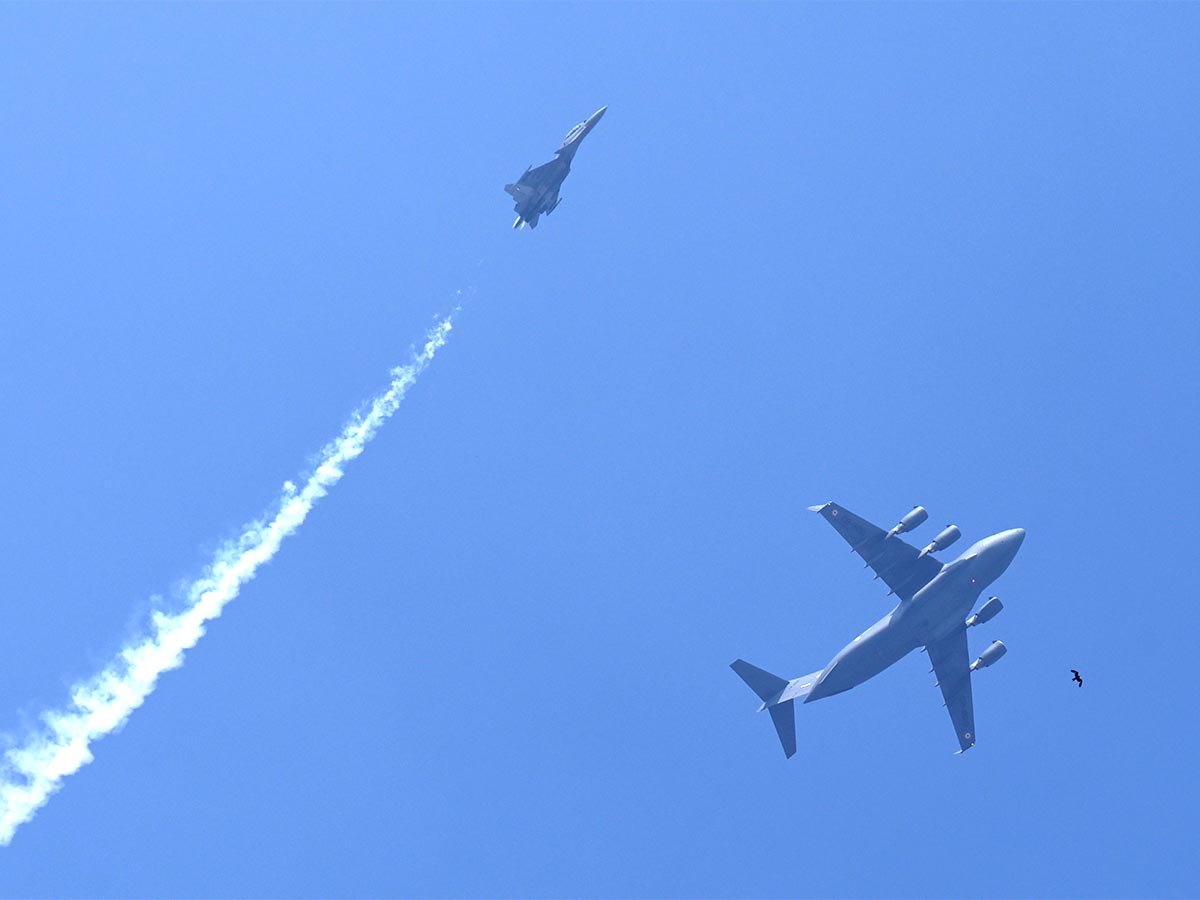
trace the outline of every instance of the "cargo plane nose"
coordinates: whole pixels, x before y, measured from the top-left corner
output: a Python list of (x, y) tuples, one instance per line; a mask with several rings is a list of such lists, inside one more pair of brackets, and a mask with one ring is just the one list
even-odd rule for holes
[(1021, 528), (1014, 528), (1000, 533), (994, 537), (999, 571), (1004, 572), (1015, 557), (1025, 537), (1025, 530)]

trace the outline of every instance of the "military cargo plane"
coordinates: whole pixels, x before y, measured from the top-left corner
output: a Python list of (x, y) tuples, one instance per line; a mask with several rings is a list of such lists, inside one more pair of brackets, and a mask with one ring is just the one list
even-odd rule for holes
[(952, 562), (944, 564), (933, 556), (962, 537), (957, 525), (948, 526), (920, 551), (899, 537), (923, 523), (929, 516), (923, 507), (916, 507), (887, 532), (833, 502), (808, 508), (824, 517), (886, 585), (901, 602), (885, 616), (843, 648), (824, 669), (789, 681), (738, 659), (730, 666), (763, 701), (759, 710), (768, 709), (787, 758), (796, 752), (794, 702), (806, 703), (847, 691), (878, 674), (920, 646), (928, 654), (963, 753), (976, 743), (971, 682), (972, 673), (993, 664), (1007, 652), (1003, 642), (993, 641), (974, 662), (969, 662), (967, 629), (991, 620), (1003, 607), (998, 597), (990, 597), (974, 615), (968, 616), (982, 592), (1005, 572), (1022, 544), (1026, 532), (1017, 527), (980, 540)]
[(531, 229), (536, 227), (541, 214), (549, 214), (562, 202), (558, 192), (570, 169), (572, 160), (581, 142), (606, 112), (606, 106), (598, 110), (583, 122), (572, 128), (557, 151), (553, 160), (535, 168), (529, 167), (516, 183), (506, 185), (504, 190), (516, 199), (515, 210), (518, 214), (513, 226), (514, 230), (527, 224)]

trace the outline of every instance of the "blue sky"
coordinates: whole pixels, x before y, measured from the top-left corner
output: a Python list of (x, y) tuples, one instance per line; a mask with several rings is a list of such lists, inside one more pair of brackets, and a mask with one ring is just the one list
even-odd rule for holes
[[(1194, 896), (1198, 890), (1193, 666), (1195, 553), (1200, 123), (1194, 114), (1200, 10), (1191, 5), (345, 5), (7, 6), (0, 8), (0, 172), (0, 467), (7, 477), (1, 535), (0, 728), (14, 738), (109, 660), (242, 524), (260, 515), (465, 291), (453, 338), (366, 454), (140, 710), (0, 853), (3, 896)], [(920, 653), (852, 692), (798, 711), (799, 755), (787, 762), (754, 698), (726, 666), (738, 655), (789, 677), (817, 669), (891, 603), (808, 506), (830, 498), (885, 526), (918, 502), (970, 540), (1020, 525), (1029, 538), (996, 589), (1006, 610), (971, 637), (973, 650), (1003, 638), (1010, 654), (975, 680), (978, 747), (962, 757)], [(579, 153), (560, 208), (534, 232), (515, 232), (503, 184), (548, 157), (570, 127), (603, 104), (611, 108)]]

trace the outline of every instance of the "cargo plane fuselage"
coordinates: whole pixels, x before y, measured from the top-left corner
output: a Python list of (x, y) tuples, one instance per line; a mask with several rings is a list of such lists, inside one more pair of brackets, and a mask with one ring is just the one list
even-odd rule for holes
[(981, 540), (952, 562), (944, 565), (935, 577), (909, 600), (902, 600), (894, 609), (849, 643), (830, 661), (804, 699), (805, 703), (847, 691), (880, 673), (913, 650), (940, 639), (963, 624), (982, 592), (1001, 576), (1012, 561), (1024, 538), (1024, 529), (1011, 529)]

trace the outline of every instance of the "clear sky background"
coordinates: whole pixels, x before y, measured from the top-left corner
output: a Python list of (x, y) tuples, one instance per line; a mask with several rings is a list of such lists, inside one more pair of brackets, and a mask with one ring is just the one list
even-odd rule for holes
[[(5, 480), (0, 532), (0, 729), (14, 736), (109, 659), (238, 526), (260, 514), (463, 290), (468, 297), (451, 341), (376, 442), (151, 699), (0, 853), (0, 894), (8, 896), (1194, 896), (1199, 892), (1195, 706), (1197, 489), (1200, 7), (1193, 5), (305, 5), (0, 6), (0, 468)], [(924, 655), (914, 654), (856, 691), (798, 710), (799, 755), (786, 761), (758, 701), (726, 666), (738, 655), (789, 678), (818, 668), (893, 602), (808, 506), (833, 498), (886, 528), (917, 502), (932, 514), (914, 541), (953, 521), (970, 541), (1019, 525), (1029, 537), (996, 589), (1006, 611), (970, 636), (972, 652), (1003, 638), (1009, 656), (974, 679), (979, 746), (961, 757)], [(515, 232), (504, 184), (549, 158), (569, 128), (606, 103), (610, 111), (580, 149), (560, 207), (534, 231)]]

